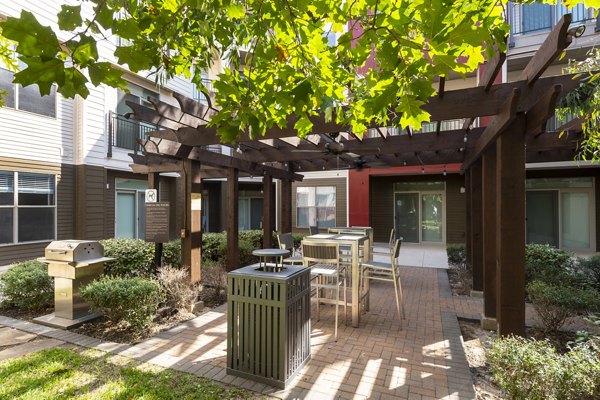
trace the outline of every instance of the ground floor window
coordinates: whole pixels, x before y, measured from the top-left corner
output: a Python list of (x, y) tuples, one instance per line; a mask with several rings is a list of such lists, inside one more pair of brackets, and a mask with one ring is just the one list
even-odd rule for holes
[(147, 188), (147, 182), (139, 180), (117, 178), (115, 181), (116, 194), (115, 203), (115, 238), (129, 238), (144, 239), (145, 225), (146, 218), (145, 213), (145, 191)]
[(0, 244), (5, 244), (52, 240), (56, 239), (56, 179), (55, 175), (22, 172), (0, 171)]
[(592, 249), (594, 232), (593, 222), (594, 218), (593, 177), (584, 177), (582, 178), (556, 178), (528, 179), (526, 186), (526, 239), (528, 243), (549, 244), (556, 247), (587, 250)]
[(301, 228), (307, 228), (311, 226), (326, 227), (332, 227), (336, 226), (336, 186), (318, 186), (316, 187), (297, 187), (296, 196), (296, 207), (297, 211), (296, 218), (296, 227)]
[(445, 186), (444, 182), (399, 182), (394, 185), (394, 224), (397, 237), (402, 237), (403, 241), (413, 243), (427, 242), (444, 243), (444, 200)]
[(239, 230), (262, 229), (263, 205), (263, 199), (258, 192), (256, 195), (248, 195), (239, 198), (238, 205), (238, 224)]

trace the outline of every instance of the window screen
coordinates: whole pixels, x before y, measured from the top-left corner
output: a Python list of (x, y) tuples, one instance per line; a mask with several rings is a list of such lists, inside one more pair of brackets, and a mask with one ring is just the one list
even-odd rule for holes
[(50, 95), (40, 96), (38, 85), (30, 85), (26, 87), (19, 86), (18, 93), (19, 102), (18, 108), (21, 110), (27, 111), (51, 117), (56, 117), (56, 87), (52, 85)]
[(14, 73), (10, 71), (0, 68), (0, 89), (4, 94), (4, 106), (14, 108), (15, 106), (15, 90), (14, 85), (12, 82)]

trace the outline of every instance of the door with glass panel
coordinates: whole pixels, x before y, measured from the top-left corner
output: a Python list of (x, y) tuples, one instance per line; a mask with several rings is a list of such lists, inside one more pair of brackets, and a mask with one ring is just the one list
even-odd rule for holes
[(395, 217), (397, 237), (402, 237), (404, 242), (417, 243), (419, 242), (419, 193), (395, 193)]
[(526, 239), (527, 243), (548, 244), (555, 247), (559, 247), (559, 225), (558, 216), (559, 190), (539, 190), (537, 191), (527, 191), (526, 196)]
[(395, 228), (398, 237), (402, 237), (404, 242), (415, 243), (427, 242), (428, 243), (443, 243), (445, 239), (444, 236), (444, 190), (445, 186), (444, 182), (401, 182), (394, 185), (395, 190), (394, 199), (394, 214)]
[(592, 177), (575, 177), (571, 178), (541, 178), (529, 179), (525, 182), (527, 187), (526, 198), (526, 230), (528, 243), (549, 244), (556, 247), (575, 250), (594, 250), (595, 215), (594, 202), (594, 185)]

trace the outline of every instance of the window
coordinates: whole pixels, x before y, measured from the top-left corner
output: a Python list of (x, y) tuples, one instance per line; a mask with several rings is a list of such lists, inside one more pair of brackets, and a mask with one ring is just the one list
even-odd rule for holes
[(51, 86), (51, 91), (49, 95), (41, 96), (37, 85), (32, 85), (25, 87), (12, 83), (14, 73), (5, 69), (0, 68), (0, 89), (4, 91), (8, 94), (5, 100), (5, 106), (19, 110), (26, 111), (54, 118), (56, 117), (56, 86)]
[(55, 176), (43, 174), (18, 172), (0, 171), (0, 244), (5, 244), (52, 240), (56, 238), (56, 211)]
[(296, 223), (296, 227), (302, 228), (306, 228), (310, 226), (327, 227), (332, 227), (336, 226), (336, 188), (333, 186), (321, 186), (317, 187), (298, 187), (296, 195), (297, 214)]

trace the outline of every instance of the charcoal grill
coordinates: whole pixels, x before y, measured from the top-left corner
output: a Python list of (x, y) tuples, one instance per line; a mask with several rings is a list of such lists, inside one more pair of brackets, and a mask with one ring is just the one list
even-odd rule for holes
[(80, 295), (80, 289), (103, 273), (105, 262), (113, 260), (113, 258), (104, 257), (104, 248), (98, 241), (74, 240), (52, 241), (45, 249), (45, 256), (37, 260), (48, 264), (48, 274), (54, 278), (55, 289), (54, 293), (55, 305), (55, 312), (35, 319), (36, 322), (49, 326), (65, 329), (74, 328), (99, 316), (102, 314), (90, 312), (89, 305)]

